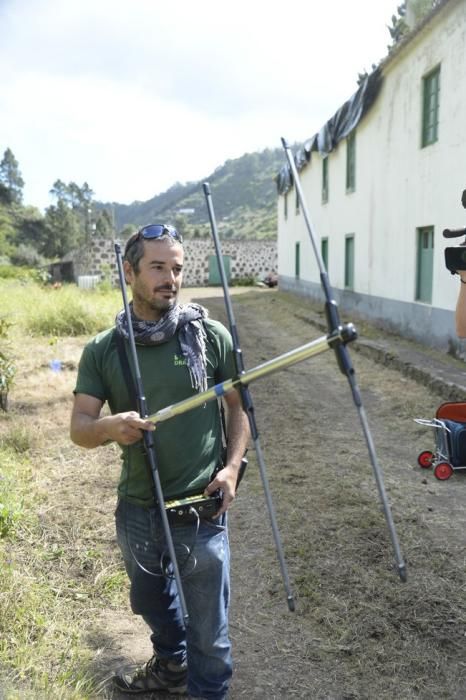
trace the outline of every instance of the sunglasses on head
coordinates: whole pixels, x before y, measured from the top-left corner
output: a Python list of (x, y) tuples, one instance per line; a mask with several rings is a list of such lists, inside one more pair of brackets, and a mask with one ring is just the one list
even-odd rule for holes
[(130, 242), (126, 249), (125, 254), (134, 242), (142, 238), (145, 240), (155, 240), (165, 235), (173, 238), (182, 244), (183, 240), (183, 237), (173, 226), (164, 224), (153, 224), (145, 226), (139, 230), (137, 234)]

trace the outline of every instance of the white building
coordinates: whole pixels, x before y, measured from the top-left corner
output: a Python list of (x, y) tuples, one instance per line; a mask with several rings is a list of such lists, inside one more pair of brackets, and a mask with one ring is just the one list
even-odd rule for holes
[[(364, 83), (359, 90), (296, 155), (301, 184), (312, 223), (336, 299), (344, 320), (354, 320), (350, 313), (379, 321), (403, 334), (440, 347), (457, 344), (454, 326), (454, 311), (460, 280), (445, 268), (444, 247), (461, 243), (462, 237), (448, 242), (442, 235), (444, 228), (460, 228), (466, 225), (466, 213), (461, 204), (461, 195), (466, 186), (466, 0), (440, 0), (430, 14), (403, 39)], [(322, 299), (319, 275), (302, 213), (296, 205), (296, 194), (286, 166), (278, 176), (278, 267), (280, 288)]]

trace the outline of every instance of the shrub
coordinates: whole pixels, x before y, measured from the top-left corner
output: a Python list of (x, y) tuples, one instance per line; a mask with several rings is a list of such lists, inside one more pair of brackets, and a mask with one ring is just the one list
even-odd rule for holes
[(13, 266), (25, 266), (31, 268), (36, 268), (45, 265), (45, 259), (32, 245), (21, 244), (10, 254), (10, 260)]
[(251, 275), (248, 276), (240, 277), (239, 277), (235, 279), (231, 280), (231, 286), (253, 286), (257, 283), (255, 282), (257, 281), (255, 277)]
[(0, 264), (0, 278), (7, 279), (20, 279), (24, 278), (25, 271), (24, 268), (19, 268), (14, 266), (10, 264)]
[(16, 280), (23, 283), (32, 282), (47, 283), (50, 279), (50, 274), (45, 269), (33, 268), (22, 266), (16, 266), (9, 264), (0, 264), (0, 279), (9, 280)]

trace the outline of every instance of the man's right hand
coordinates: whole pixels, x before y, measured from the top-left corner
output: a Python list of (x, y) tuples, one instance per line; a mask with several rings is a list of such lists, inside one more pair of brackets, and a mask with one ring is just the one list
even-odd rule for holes
[(109, 437), (107, 438), (123, 445), (130, 445), (143, 439), (143, 430), (154, 431), (156, 426), (150, 421), (142, 419), (136, 411), (129, 411), (102, 418), (106, 423), (105, 429)]
[(155, 431), (155, 425), (150, 421), (141, 418), (138, 413), (134, 411), (124, 412), (113, 415), (101, 416), (102, 401), (92, 396), (84, 394), (76, 394), (71, 418), (70, 433), (71, 440), (82, 447), (93, 448), (114, 441), (122, 445), (131, 445), (142, 439), (144, 430)]

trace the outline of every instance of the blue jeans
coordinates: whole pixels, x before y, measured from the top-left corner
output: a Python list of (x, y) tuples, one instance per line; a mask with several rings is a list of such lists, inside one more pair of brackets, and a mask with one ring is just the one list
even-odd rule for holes
[(201, 520), (199, 526), (189, 523), (170, 527), (180, 572), (189, 620), (186, 630), (183, 625), (175, 579), (163, 575), (161, 566), (165, 566), (169, 556), (158, 508), (148, 509), (120, 500), (115, 513), (117, 537), (131, 585), (130, 600), (133, 612), (142, 616), (152, 631), (151, 640), (157, 656), (180, 663), (188, 661), (188, 694), (212, 700), (222, 700), (226, 697), (232, 672), (231, 645), (228, 634), (229, 580), (229, 548), (226, 515), (217, 520)]

